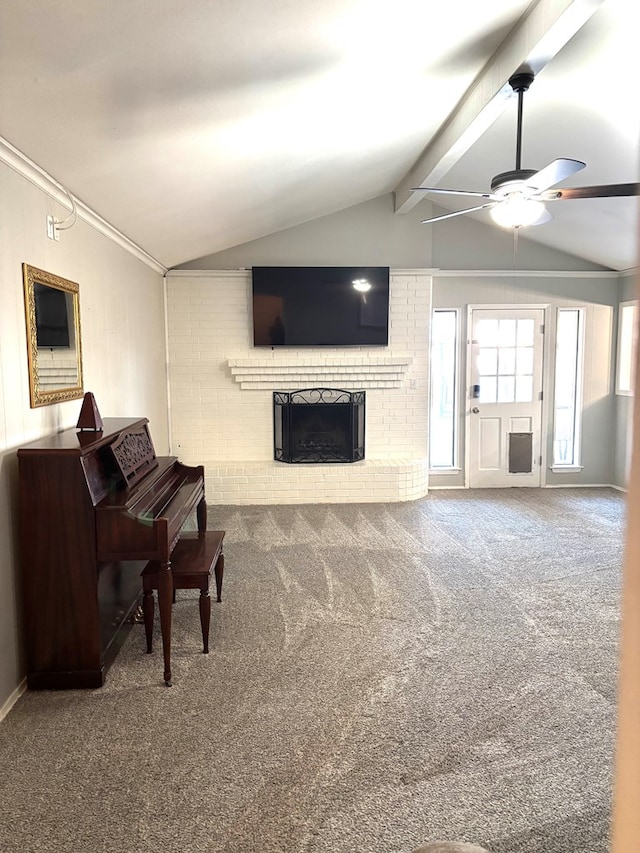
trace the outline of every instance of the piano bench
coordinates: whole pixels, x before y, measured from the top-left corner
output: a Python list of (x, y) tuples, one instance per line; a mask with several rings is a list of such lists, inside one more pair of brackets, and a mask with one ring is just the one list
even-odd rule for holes
[[(200, 589), (199, 607), (203, 646), (203, 653), (207, 654), (209, 650), (210, 607), (209, 582), (213, 570), (215, 576), (217, 601), (221, 601), (224, 561), (222, 550), (225, 531), (207, 531), (203, 533), (194, 532), (182, 534), (171, 555), (171, 566), (174, 596), (177, 589)], [(158, 589), (158, 575), (162, 564), (157, 561), (150, 561), (141, 574), (143, 585), (143, 609), (147, 649), (147, 653), (151, 653), (154, 615), (154, 600), (153, 591)]]

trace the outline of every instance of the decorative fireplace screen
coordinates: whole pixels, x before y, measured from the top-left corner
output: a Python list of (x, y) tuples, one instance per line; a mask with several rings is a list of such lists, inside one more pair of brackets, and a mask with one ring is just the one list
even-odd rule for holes
[(350, 392), (338, 389), (316, 388), (287, 392), (274, 392), (273, 399), (274, 429), (274, 460), (290, 463), (301, 463), (356, 462), (364, 459), (365, 423), (365, 391)]

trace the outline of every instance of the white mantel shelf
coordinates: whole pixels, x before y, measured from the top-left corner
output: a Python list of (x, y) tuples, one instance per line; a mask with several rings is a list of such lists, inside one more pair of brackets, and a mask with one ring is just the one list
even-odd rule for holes
[(400, 388), (406, 372), (414, 359), (410, 356), (369, 356), (359, 352), (353, 355), (314, 357), (279, 354), (273, 357), (232, 358), (226, 361), (232, 376), (243, 390), (255, 390), (274, 389), (291, 390), (312, 385), (324, 387), (335, 383), (337, 387), (347, 390), (373, 388)]

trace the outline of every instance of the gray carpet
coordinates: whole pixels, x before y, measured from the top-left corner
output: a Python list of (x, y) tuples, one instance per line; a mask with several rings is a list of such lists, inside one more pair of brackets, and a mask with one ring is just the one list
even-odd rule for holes
[(496, 853), (606, 853), (608, 846), (614, 739), (620, 574), (624, 531), (624, 496), (609, 489), (437, 492), (410, 504), (210, 507), (209, 527), (226, 530), (224, 602), (212, 606), (211, 655), (201, 655), (196, 593), (181, 592), (174, 609), (173, 689), (163, 687), (160, 642), (153, 656), (144, 655), (143, 626), (135, 626), (101, 690), (27, 693), (0, 726), (0, 848), (7, 853), (120, 853), (156, 851), (194, 853), (406, 853), (431, 840), (471, 841)]

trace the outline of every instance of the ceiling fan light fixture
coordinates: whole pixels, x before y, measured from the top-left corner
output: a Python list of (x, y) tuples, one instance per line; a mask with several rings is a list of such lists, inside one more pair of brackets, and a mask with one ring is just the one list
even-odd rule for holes
[(355, 279), (352, 283), (354, 289), (360, 292), (364, 293), (368, 292), (371, 288), (371, 284), (365, 279)]
[(498, 203), (489, 211), (494, 222), (502, 227), (511, 229), (536, 225), (548, 220), (550, 217), (546, 208), (542, 202), (528, 198), (521, 193), (515, 192), (506, 196), (505, 200)]

